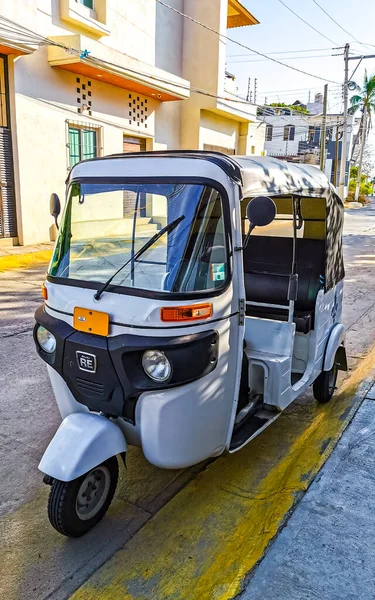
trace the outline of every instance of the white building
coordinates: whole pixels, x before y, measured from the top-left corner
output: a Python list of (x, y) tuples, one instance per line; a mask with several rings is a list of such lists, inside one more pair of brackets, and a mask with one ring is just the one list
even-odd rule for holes
[(274, 109), (280, 114), (270, 115), (266, 115), (262, 118), (266, 124), (265, 145), (265, 150), (268, 155), (278, 157), (290, 157), (298, 155), (300, 142), (306, 141), (309, 129), (309, 123), (308, 116), (296, 111), (284, 108), (280, 110)]
[[(2, 105), (0, 129), (0, 169), (2, 180), (0, 203), (0, 243), (32, 244), (47, 241), (55, 236), (49, 213), (49, 197), (52, 192), (64, 197), (64, 182), (69, 168), (79, 160), (107, 154), (145, 150), (180, 149), (204, 149), (243, 154), (261, 154), (264, 147), (264, 126), (258, 123), (255, 106), (238, 99), (225, 74), (226, 44), (219, 36), (153, 0), (0, 0), (0, 77)], [(217, 31), (225, 34), (228, 28), (258, 24), (257, 20), (236, 0), (168, 0), (167, 4)], [(49, 38), (43, 44), (35, 34)]]
[[(319, 165), (323, 119), (323, 114), (302, 114), (295, 110), (283, 107), (272, 107), (273, 114), (269, 114), (271, 106), (262, 110), (263, 114), (260, 118), (266, 123), (265, 153), (268, 155), (283, 159), (301, 163), (306, 162)], [(339, 179), (342, 145), (343, 114), (328, 114), (326, 120), (326, 147), (325, 170), (327, 177), (337, 186)], [(353, 132), (355, 129), (354, 116), (348, 115), (348, 122), (346, 179), (348, 179), (349, 165), (352, 149)]]

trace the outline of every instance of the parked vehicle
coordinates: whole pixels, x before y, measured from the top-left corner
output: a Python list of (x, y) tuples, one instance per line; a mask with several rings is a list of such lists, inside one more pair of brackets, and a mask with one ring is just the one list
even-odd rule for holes
[[(338, 369), (346, 369), (345, 332), (341, 320), (344, 271), (342, 251), (343, 204), (322, 172), (311, 166), (289, 164), (268, 157), (230, 157), (214, 152), (172, 152), (111, 156), (81, 162), (72, 168), (67, 184), (67, 198), (57, 240), (44, 288), (45, 303), (37, 310), (34, 336), (38, 354), (46, 362), (54, 393), (63, 421), (38, 465), (51, 487), (48, 512), (52, 525), (61, 533), (72, 537), (84, 534), (104, 516), (115, 492), (118, 475), (117, 455), (124, 459), (129, 445), (141, 446), (146, 458), (157, 467), (180, 469), (221, 454), (239, 450), (274, 421), (290, 403), (312, 384), (314, 396), (320, 403), (329, 401), (335, 389)], [(59, 198), (51, 196), (51, 212), (57, 221), (60, 210)]]

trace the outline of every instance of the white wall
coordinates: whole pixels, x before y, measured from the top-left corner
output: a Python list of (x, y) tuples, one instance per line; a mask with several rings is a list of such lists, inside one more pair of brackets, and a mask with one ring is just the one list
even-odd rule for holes
[[(173, 11), (157, 3), (156, 4), (156, 22), (155, 27), (156, 31), (155, 40), (155, 66), (182, 77), (183, 27), (184, 29), (184, 18)], [(168, 0), (168, 4), (173, 7), (182, 12), (184, 11), (184, 0)]]
[[(224, 90), (226, 47), (226, 41), (214, 34), (185, 18), (183, 33), (184, 44), (183, 51), (183, 77), (189, 80), (193, 86), (204, 89), (216, 94)], [(184, 12), (215, 30), (226, 34), (227, 6), (227, 0), (203, 0), (184, 0)]]
[(211, 112), (205, 111), (201, 111), (200, 130), (200, 143), (199, 148), (203, 150), (204, 144), (214, 145), (233, 149), (237, 152), (240, 124), (236, 121), (222, 117)]
[[(265, 141), (265, 149), (268, 155), (296, 155), (298, 152), (298, 147), (299, 141), (306, 141), (307, 139), (309, 124), (307, 118), (293, 115), (289, 116), (265, 116), (264, 119), (265, 123), (273, 126), (273, 136), (272, 141)], [(284, 127), (290, 125), (295, 126), (295, 133), (294, 140), (284, 141)]]

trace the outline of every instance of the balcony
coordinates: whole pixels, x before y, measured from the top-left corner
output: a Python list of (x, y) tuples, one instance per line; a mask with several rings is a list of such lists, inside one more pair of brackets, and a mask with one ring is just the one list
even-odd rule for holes
[(48, 61), (50, 66), (66, 70), (96, 80), (142, 94), (146, 96), (153, 97), (161, 102), (185, 99), (190, 96), (190, 86), (189, 82), (179, 77), (110, 48), (92, 39), (79, 34), (73, 34), (64, 36), (53, 37), (52, 40), (59, 42), (62, 46), (48, 46)]

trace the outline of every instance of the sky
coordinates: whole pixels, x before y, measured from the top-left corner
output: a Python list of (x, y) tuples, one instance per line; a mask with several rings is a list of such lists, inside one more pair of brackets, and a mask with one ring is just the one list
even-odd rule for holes
[[(375, 4), (374, 0), (356, 0), (354, 9), (353, 0), (317, 0), (322, 7), (345, 29), (352, 35), (346, 33), (330, 20), (312, 0), (284, 0), (282, 1), (319, 32), (313, 30), (295, 16), (278, 0), (242, 0), (242, 2), (255, 17), (260, 21), (259, 25), (228, 30), (228, 36), (256, 50), (269, 55), (295, 67), (338, 83), (329, 83), (329, 112), (334, 113), (342, 111), (342, 90), (339, 85), (344, 79), (344, 63), (343, 56), (331, 56), (335, 54), (342, 54), (343, 50), (332, 49), (350, 42), (350, 50), (358, 54), (375, 54)], [(292, 102), (297, 99), (304, 103), (308, 101), (309, 89), (313, 101), (315, 93), (322, 92), (325, 82), (297, 72), (254, 55), (249, 51), (228, 41), (227, 52), (227, 70), (236, 76), (239, 95), (246, 95), (249, 76), (253, 82), (257, 77), (257, 103), (264, 103), (266, 97), (268, 102)], [(375, 73), (375, 58), (362, 61), (353, 79), (360, 84), (363, 79), (365, 67), (370, 74)], [(350, 74), (354, 69), (357, 61), (349, 61)], [(365, 47), (354, 41), (353, 37), (362, 42), (374, 45)], [(329, 38), (332, 42), (321, 36), (318, 32)], [(287, 54), (288, 51), (298, 51), (294, 53)]]

